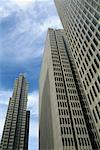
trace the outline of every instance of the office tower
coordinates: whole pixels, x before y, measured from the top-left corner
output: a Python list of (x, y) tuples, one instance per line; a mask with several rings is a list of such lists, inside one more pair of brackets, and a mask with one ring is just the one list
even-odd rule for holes
[[(66, 36), (63, 30), (57, 30), (49, 29), (48, 32), (46, 42), (43, 59), (40, 77), (39, 89), (40, 109), (39, 107), (40, 113), (39, 132), (39, 136), (40, 142), (39, 144), (40, 150), (44, 150), (48, 149), (53, 150), (87, 150), (94, 150), (91, 145), (87, 123), (85, 120), (87, 117), (87, 113), (85, 116), (84, 107), (82, 107), (82, 106), (86, 100), (86, 98), (76, 69), (66, 38)], [(90, 112), (88, 107), (87, 105), (87, 110), (89, 114)], [(88, 125), (90, 125), (89, 122)]]
[(28, 88), (28, 84), (23, 74), (20, 74), (18, 78), (15, 82), (13, 94), (9, 101), (9, 103), (6, 118), (3, 132), (1, 142), (1, 150), (28, 150), (28, 142), (29, 124), (30, 112), (25, 110), (27, 109), (27, 98)]
[(100, 142), (100, 0), (55, 0), (55, 2), (57, 9), (67, 37), (68, 43), (70, 47), (75, 64), (78, 70), (79, 75), (81, 79), (81, 82), (85, 92), (89, 106), (91, 110), (91, 114), (95, 123), (97, 133), (96, 137), (94, 134), (95, 140), (97, 135), (99, 136), (99, 144)]

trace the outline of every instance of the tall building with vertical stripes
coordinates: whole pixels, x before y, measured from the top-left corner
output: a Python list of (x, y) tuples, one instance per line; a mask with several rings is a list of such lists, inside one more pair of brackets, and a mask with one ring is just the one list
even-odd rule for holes
[[(40, 116), (39, 117), (39, 146), (40, 150), (99, 150), (98, 146), (100, 146), (95, 125), (95, 123), (92, 116), (91, 115), (91, 109), (90, 109), (88, 101), (83, 89), (77, 67), (76, 67), (64, 30), (57, 30), (49, 29), (48, 32), (45, 46), (43, 59), (40, 76), (39, 89), (39, 98), (40, 102), (39, 111)], [(96, 138), (94, 137), (97, 136)]]
[(28, 143), (29, 125), (30, 115), (30, 111), (26, 111), (27, 107), (27, 100), (28, 88), (28, 84), (26, 79), (23, 74), (20, 74), (18, 78), (15, 81), (14, 89), (12, 97), (10, 98), (7, 113), (4, 128), (1, 141), (1, 148), (0, 150), (28, 150)]
[[(91, 114), (95, 122), (96, 130), (97, 128), (97, 133), (99, 136), (99, 143), (100, 141), (100, 0), (55, 0), (55, 2), (60, 18), (64, 28), (71, 51), (80, 76), (83, 87), (91, 110)], [(94, 138), (96, 139), (97, 134)]]

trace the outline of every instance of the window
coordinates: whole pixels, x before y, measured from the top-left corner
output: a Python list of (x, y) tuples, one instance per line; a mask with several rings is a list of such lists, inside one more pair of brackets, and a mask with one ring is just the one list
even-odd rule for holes
[(93, 114), (96, 122), (97, 122), (97, 118), (95, 113), (93, 109)]
[(100, 56), (97, 52), (97, 57), (100, 62)]
[(88, 36), (86, 36), (87, 41), (90, 42), (90, 40)]
[(99, 93), (100, 91), (100, 90), (98, 85), (96, 81), (95, 80), (95, 85), (98, 91)]
[(81, 69), (84, 75), (84, 71), (82, 67), (81, 68)]
[(65, 138), (66, 146), (68, 145), (67, 142), (67, 138)]
[(64, 147), (64, 138), (62, 138), (62, 141)]
[(83, 44), (83, 49), (86, 53), (86, 50)]
[(87, 57), (90, 62), (90, 57), (87, 53)]
[(95, 90), (94, 86), (92, 86), (93, 91), (96, 97), (97, 97), (97, 94)]
[(96, 72), (96, 70), (93, 64), (92, 63), (92, 67), (94, 71), (95, 74)]
[(95, 65), (96, 63), (97, 68), (99, 68), (99, 65), (96, 59), (94, 59)]
[(97, 47), (98, 43), (97, 40), (94, 38), (93, 41)]
[(100, 84), (100, 77), (98, 75), (98, 78), (97, 78)]
[(85, 76), (85, 80), (87, 84), (88, 87), (89, 85), (87, 78)]
[(87, 43), (88, 42), (84, 41), (85, 46), (88, 47)]
[(82, 31), (85, 36), (85, 32), (83, 28)]
[(98, 114), (99, 120), (100, 118), (100, 113), (97, 107), (98, 106), (95, 106), (97, 114)]
[(86, 67), (83, 61), (84, 70), (85, 69), (86, 71)]
[(98, 13), (95, 12), (95, 17), (98, 21), (100, 17)]
[(92, 35), (90, 31), (88, 31), (89, 36), (91, 37)]
[(90, 75), (91, 73), (92, 79), (94, 77), (91, 69), (89, 69)]
[(89, 52), (92, 57), (93, 55), (93, 54), (90, 48), (89, 51)]
[(94, 32), (94, 27), (91, 25), (90, 27), (93, 32)]
[(92, 93), (90, 89), (90, 94), (92, 98), (93, 102), (94, 100), (94, 98)]
[(83, 80), (83, 84), (86, 91), (86, 86)]
[(97, 22), (94, 18), (92, 22), (96, 27), (97, 23)]
[(94, 52), (95, 50), (95, 48), (93, 44), (91, 44), (91, 48), (92, 48)]
[(96, 36), (98, 39), (99, 41), (100, 39), (100, 34), (99, 36), (98, 32), (96, 32)]
[(85, 61), (88, 67), (88, 63), (85, 57)]
[(88, 73), (87, 74), (88, 78), (91, 83), (91, 79)]

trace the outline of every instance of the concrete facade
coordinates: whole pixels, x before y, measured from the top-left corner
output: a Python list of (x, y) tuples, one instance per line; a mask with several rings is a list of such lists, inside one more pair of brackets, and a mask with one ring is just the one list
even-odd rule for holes
[[(93, 145), (97, 145), (98, 146), (94, 146), (94, 149), (100, 149), (100, 98), (100, 0), (55, 0), (55, 2), (58, 12), (59, 15), (65, 31), (66, 33), (67, 40), (72, 54), (74, 61), (80, 77), (82, 85), (84, 89), (86, 98), (87, 98), (87, 102), (91, 111), (91, 115), (94, 121), (94, 126), (93, 124), (92, 131), (95, 125), (97, 131), (94, 133), (93, 137), (95, 140), (95, 144), (93, 142)], [(91, 118), (89, 118), (89, 122), (91, 122)]]
[(27, 82), (24, 76), (24, 75), (21, 74), (15, 82), (13, 94), (9, 101), (9, 103), (6, 118), (3, 132), (1, 142), (1, 150), (28, 150), (28, 140), (29, 126), (29, 122), (30, 112), (25, 110), (27, 109), (27, 101), (28, 87)]
[[(91, 143), (85, 115), (83, 111), (84, 107), (82, 107), (82, 102), (86, 101), (86, 97), (85, 97), (84, 93), (77, 70), (72, 57), (67, 41), (66, 36), (63, 30), (57, 30), (49, 29), (48, 32), (45, 47), (42, 65), (40, 77), (39, 92), (40, 106), (40, 110), (39, 133), (39, 137), (40, 141), (39, 146), (40, 150), (74, 150), (93, 150)], [(89, 108), (88, 111), (90, 112)]]

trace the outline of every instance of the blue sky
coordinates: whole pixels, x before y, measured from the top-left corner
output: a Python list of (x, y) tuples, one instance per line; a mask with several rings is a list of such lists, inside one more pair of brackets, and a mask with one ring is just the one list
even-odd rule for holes
[(38, 105), (39, 101), (38, 90), (38, 83), (41, 64), (43, 53), (44, 46), (48, 27), (58, 28), (62, 27), (58, 16), (56, 10), (53, 0), (0, 0), (0, 139), (1, 137), (3, 127), (8, 104), (9, 98), (12, 94), (14, 82), (15, 78), (18, 77), (19, 73), (25, 73), (27, 79), (29, 83), (28, 107), (29, 110), (30, 108), (31, 114), (30, 126), (29, 145), (29, 150), (37, 150), (38, 148)]

